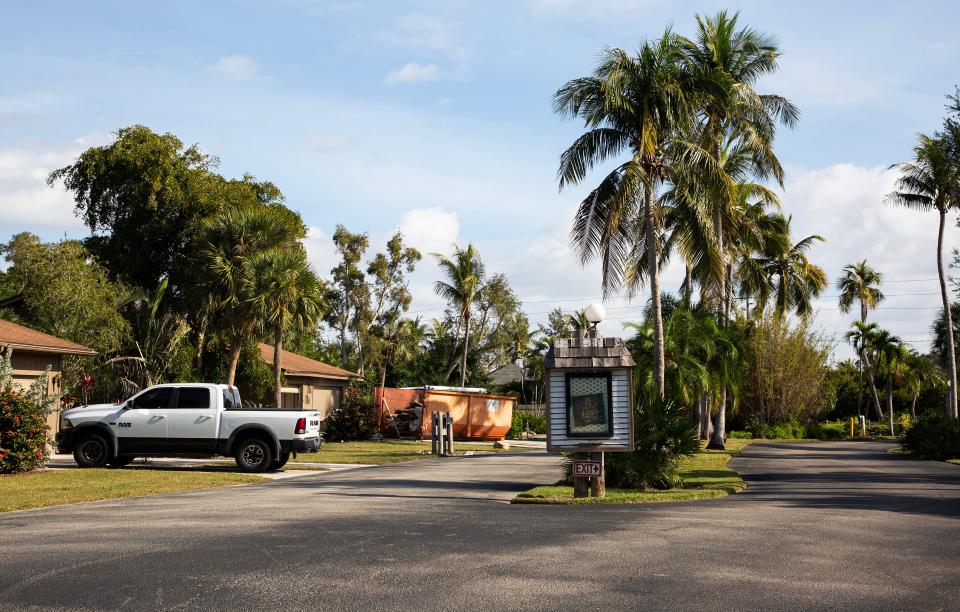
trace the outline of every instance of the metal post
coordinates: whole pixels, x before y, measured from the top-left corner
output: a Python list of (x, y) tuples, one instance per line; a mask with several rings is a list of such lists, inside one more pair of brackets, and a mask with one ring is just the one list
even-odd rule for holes
[(439, 437), (439, 414), (434, 411), (431, 415), (431, 452), (433, 455), (437, 455), (441, 454), (438, 447)]
[(446, 415), (447, 431), (446, 429), (447, 437), (447, 452), (450, 456), (454, 455), (453, 440), (453, 418), (448, 414)]

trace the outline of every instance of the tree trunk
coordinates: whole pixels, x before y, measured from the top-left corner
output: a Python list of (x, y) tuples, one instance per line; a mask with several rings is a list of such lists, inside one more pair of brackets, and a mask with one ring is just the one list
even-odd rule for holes
[(197, 375), (203, 380), (203, 350), (205, 342), (205, 337), (209, 319), (207, 315), (202, 315), (198, 324), (197, 329), (195, 348), (195, 367)]
[(918, 396), (918, 392), (915, 392), (912, 398), (911, 407), (911, 419), (916, 419), (916, 415), (915, 408)]
[(954, 344), (954, 334), (951, 309), (947, 291), (942, 259), (943, 241), (946, 211), (941, 208), (940, 212), (938, 242), (937, 247), (937, 266), (941, 292), (941, 296), (946, 320), (949, 379), (950, 386), (949, 393), (949, 416), (957, 419), (957, 383), (956, 360)]
[(725, 450), (725, 413), (727, 401), (727, 390), (725, 386), (721, 391), (721, 396), (719, 402), (718, 409), (714, 419), (713, 428), (707, 448), (710, 449)]
[(691, 307), (692, 301), (692, 288), (693, 281), (692, 274), (692, 270), (690, 266), (686, 264), (685, 269), (685, 290), (684, 295), (686, 304), (685, 304), (688, 309)]
[(465, 387), (465, 384), (467, 372), (467, 364), (468, 352), (470, 337), (470, 312), (467, 310), (465, 317), (465, 327), (464, 346), (461, 369), (461, 387)]
[(699, 405), (699, 437), (703, 440), (709, 440), (711, 433), (711, 427), (710, 408), (708, 398), (705, 392), (700, 392), (698, 403)]
[(282, 333), (282, 327), (278, 324), (274, 331), (274, 353), (273, 357), (274, 389), (274, 395), (275, 407), (282, 408), (282, 392), (281, 369)]
[(243, 337), (239, 338), (235, 338), (232, 343), (230, 349), (230, 354), (228, 370), (227, 385), (231, 387), (234, 386), (235, 378), (243, 342)]
[(890, 435), (895, 435), (894, 428), (893, 392), (892, 383), (892, 373), (887, 378), (887, 402), (888, 422)]
[(862, 351), (861, 355), (868, 377), (868, 381), (870, 385), (875, 410), (877, 414), (877, 418), (882, 421), (883, 417), (883, 411), (880, 405), (879, 398), (876, 386), (874, 374), (868, 357), (866, 351)]
[(658, 263), (658, 253), (657, 232), (655, 226), (654, 204), (652, 187), (648, 185), (645, 195), (645, 211), (646, 239), (648, 247), (648, 263), (652, 306), (654, 341), (654, 353), (653, 357), (654, 373), (654, 380), (659, 399), (663, 400), (665, 396), (665, 375), (663, 326)]

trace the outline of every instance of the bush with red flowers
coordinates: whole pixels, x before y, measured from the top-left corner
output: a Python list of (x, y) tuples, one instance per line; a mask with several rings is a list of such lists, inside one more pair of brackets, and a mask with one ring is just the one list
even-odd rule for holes
[(8, 380), (0, 388), (0, 475), (31, 470), (43, 465), (47, 454), (47, 426), (44, 408), (38, 403), (31, 400)]

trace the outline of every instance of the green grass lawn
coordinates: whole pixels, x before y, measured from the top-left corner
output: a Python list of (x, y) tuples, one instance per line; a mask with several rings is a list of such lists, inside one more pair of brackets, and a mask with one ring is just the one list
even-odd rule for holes
[(0, 512), (89, 501), (184, 491), (264, 481), (260, 476), (230, 472), (198, 472), (170, 470), (106, 469), (66, 469), (62, 470), (45, 470), (22, 474), (0, 476)]
[(728, 461), (753, 440), (729, 439), (723, 451), (703, 449), (698, 453), (683, 460), (680, 467), (680, 475), (684, 483), (682, 487), (670, 490), (639, 490), (607, 488), (605, 497), (573, 499), (573, 486), (560, 484), (536, 487), (518, 495), (511, 502), (522, 504), (610, 504), (672, 502), (715, 498), (742, 491), (747, 486), (739, 474), (727, 466)]
[[(350, 442), (325, 442), (320, 451), (315, 453), (300, 453), (290, 459), (291, 463), (378, 464), (390, 464), (431, 458), (431, 443), (427, 441), (399, 440), (384, 440), (377, 442), (372, 441)], [(495, 452), (504, 452), (493, 448), (493, 443), (471, 443), (454, 441), (454, 451)], [(509, 451), (528, 450), (512, 446)]]

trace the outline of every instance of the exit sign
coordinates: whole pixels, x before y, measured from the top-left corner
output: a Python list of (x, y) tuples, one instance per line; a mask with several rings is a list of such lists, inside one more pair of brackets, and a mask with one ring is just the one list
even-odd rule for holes
[(602, 466), (600, 461), (573, 461), (573, 477), (599, 477), (602, 473)]

